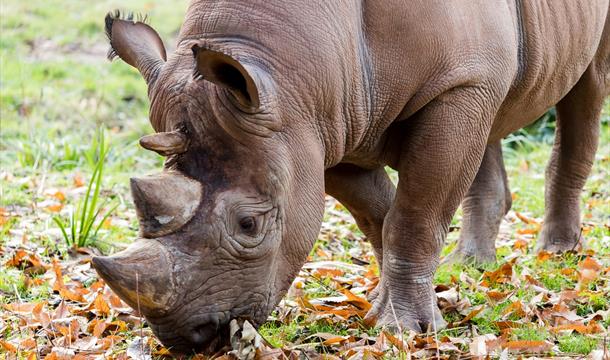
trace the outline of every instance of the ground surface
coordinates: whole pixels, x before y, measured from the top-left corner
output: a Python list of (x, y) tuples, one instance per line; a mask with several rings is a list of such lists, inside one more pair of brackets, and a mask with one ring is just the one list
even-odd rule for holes
[[(106, 42), (101, 28), (104, 12), (124, 5), (117, 1), (27, 1), (5, 0), (1, 2), (0, 47), (1, 54), (0, 109), (1, 126), (0, 159), (0, 358), (141, 358), (168, 356), (137, 316), (114, 296), (90, 268), (88, 258), (94, 252), (113, 253), (135, 238), (137, 225), (128, 189), (128, 177), (159, 170), (163, 159), (138, 147), (137, 138), (152, 131), (148, 122), (145, 84), (136, 72), (120, 62), (105, 62)], [(367, 329), (360, 319), (370, 305), (364, 298), (377, 282), (377, 268), (369, 246), (344, 209), (330, 198), (322, 231), (308, 262), (288, 295), (260, 331), (267, 344), (258, 349), (258, 355), (299, 354), (305, 358), (344, 358), (475, 357), (488, 353), (505, 358), (526, 355), (600, 358), (609, 345), (607, 338), (610, 321), (610, 136), (608, 127), (610, 106), (606, 106), (601, 144), (594, 170), (581, 197), (584, 211), (582, 236), (585, 249), (558, 256), (533, 251), (543, 212), (543, 172), (550, 151), (549, 138), (538, 133), (513, 136), (505, 142), (505, 154), (514, 200), (513, 209), (505, 219), (498, 245), (498, 263), (481, 266), (442, 266), (436, 274), (438, 300), (450, 328), (434, 334), (392, 336), (379, 329)], [(101, 181), (102, 215), (117, 206), (102, 224), (99, 233), (86, 248), (70, 252), (53, 216), (65, 222), (85, 194), (97, 160), (95, 130), (105, 126), (111, 147)], [(185, 1), (136, 1), (130, 1), (130, 9), (150, 15), (150, 20), (171, 47), (185, 8)], [(458, 231), (450, 233), (444, 255), (453, 247)], [(458, 230), (461, 218), (458, 212), (453, 225)]]

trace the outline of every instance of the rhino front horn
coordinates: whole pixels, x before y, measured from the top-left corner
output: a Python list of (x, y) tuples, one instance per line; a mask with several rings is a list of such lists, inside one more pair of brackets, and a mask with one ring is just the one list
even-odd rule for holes
[(117, 295), (133, 308), (140, 311), (145, 315), (162, 315), (170, 310), (176, 293), (172, 275), (172, 268), (171, 259), (163, 247), (158, 241), (140, 240), (130, 246), (125, 250), (109, 257), (92, 257), (92, 265), (98, 273)]
[(145, 136), (140, 139), (140, 144), (143, 148), (154, 151), (163, 156), (167, 156), (179, 154), (186, 152), (188, 148), (188, 140), (185, 134), (179, 131), (173, 131), (171, 132), (162, 132)]
[(202, 188), (199, 182), (175, 172), (170, 171), (139, 178), (131, 178), (131, 189), (140, 226), (141, 237), (152, 238), (163, 236), (173, 232), (186, 224), (194, 215), (201, 201), (202, 193)]

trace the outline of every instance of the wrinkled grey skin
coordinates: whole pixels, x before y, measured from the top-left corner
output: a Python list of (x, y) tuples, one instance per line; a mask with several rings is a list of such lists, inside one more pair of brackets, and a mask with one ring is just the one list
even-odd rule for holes
[[(311, 250), (322, 220), (324, 191), (342, 201), (372, 243), (382, 268), (380, 285), (373, 295), (373, 305), (366, 320), (377, 325), (421, 330), (445, 325), (436, 305), (431, 281), (450, 222), (462, 199), (465, 212), (464, 227), (453, 259), (492, 260), (495, 256), (494, 242), (501, 218), (510, 207), (510, 194), (502, 161), (500, 139), (533, 121), (553, 105), (557, 105), (557, 139), (547, 173), (546, 216), (539, 244), (544, 249), (559, 251), (573, 248), (580, 228), (579, 196), (594, 159), (598, 138), (600, 110), (610, 87), (608, 0), (572, 1), (470, 1), (210, 1), (191, 2), (174, 53), (167, 57), (161, 40), (150, 26), (121, 19), (117, 13), (106, 18), (113, 55), (139, 69), (149, 86), (152, 125), (157, 133), (141, 139), (142, 146), (168, 157), (165, 171), (156, 177), (131, 180), (143, 238), (126, 251), (109, 258), (93, 258), (93, 264), (104, 279), (127, 303), (141, 310), (162, 342), (177, 352), (213, 351), (226, 342), (228, 321), (238, 317), (260, 325), (286, 291)], [(387, 165), (399, 171), (399, 184), (395, 189), (382, 168)]]

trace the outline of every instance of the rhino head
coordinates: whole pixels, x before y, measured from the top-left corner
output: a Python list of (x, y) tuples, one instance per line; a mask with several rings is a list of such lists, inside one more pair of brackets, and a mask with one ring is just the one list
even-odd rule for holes
[(167, 157), (162, 173), (131, 179), (131, 189), (140, 226), (140, 236), (129, 248), (112, 256), (93, 258), (92, 264), (104, 280), (124, 301), (144, 315), (155, 333), (164, 345), (179, 353), (196, 351), (213, 352), (226, 343), (229, 337), (228, 324), (233, 319), (246, 319), (256, 325), (261, 325), (285, 293), (307, 257), (319, 230), (323, 212), (323, 186), (324, 155), (313, 129), (299, 121), (299, 115), (279, 104), (299, 101), (278, 90), (271, 70), (260, 57), (253, 57), (240, 43), (182, 39), (175, 53), (168, 57), (160, 37), (149, 25), (112, 14), (106, 17), (106, 28), (111, 44), (110, 58), (117, 56), (140, 71), (148, 85), (151, 123), (156, 132), (140, 139), (141, 146)]

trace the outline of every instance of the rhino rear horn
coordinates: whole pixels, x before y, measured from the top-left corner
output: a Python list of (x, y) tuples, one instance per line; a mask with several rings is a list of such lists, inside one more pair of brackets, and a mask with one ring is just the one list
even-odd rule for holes
[(166, 235), (177, 230), (186, 224), (194, 215), (201, 201), (202, 193), (201, 183), (175, 172), (168, 171), (162, 173), (139, 178), (131, 178), (131, 189), (140, 226), (141, 237), (154, 238)]
[(185, 134), (179, 131), (174, 131), (170, 132), (162, 132), (145, 136), (141, 138), (139, 142), (142, 147), (149, 150), (154, 151), (163, 156), (167, 156), (179, 154), (186, 152), (188, 147), (188, 140)]

